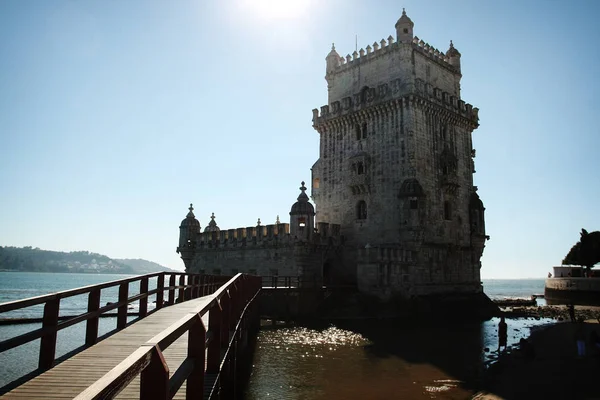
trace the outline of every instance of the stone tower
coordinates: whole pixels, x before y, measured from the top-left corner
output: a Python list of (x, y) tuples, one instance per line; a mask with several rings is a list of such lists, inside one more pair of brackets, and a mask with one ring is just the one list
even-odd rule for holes
[(190, 204), (189, 211), (185, 219), (181, 223), (179, 228), (180, 232), (179, 239), (179, 245), (176, 251), (180, 254), (182, 259), (184, 262), (185, 270), (189, 272), (192, 261), (195, 255), (197, 244), (198, 235), (200, 234), (201, 228), (199, 221), (195, 217), (192, 204)]
[(480, 261), (485, 241), (484, 208), (473, 184), (474, 156), (471, 134), (478, 126), (478, 109), (462, 101), (460, 91), (460, 54), (451, 42), (446, 55), (412, 34), (414, 24), (404, 11), (395, 25), (397, 41), (391, 36), (341, 58), (334, 47), (326, 57), (327, 105), (313, 111), (313, 126), (320, 135), (320, 155), (312, 170), (312, 197), (316, 205), (317, 226), (321, 223), (339, 224), (347, 247), (356, 249), (356, 264), (345, 262), (344, 268), (356, 268), (356, 278), (361, 290), (392, 294), (408, 295), (461, 290), (472, 292), (480, 290)]
[(314, 207), (309, 202), (309, 198), (304, 191), (306, 191), (305, 182), (303, 181), (300, 188), (301, 192), (297, 199), (297, 202), (292, 205), (290, 213), (290, 234), (294, 237), (302, 241), (311, 241), (314, 230), (314, 220), (315, 214)]

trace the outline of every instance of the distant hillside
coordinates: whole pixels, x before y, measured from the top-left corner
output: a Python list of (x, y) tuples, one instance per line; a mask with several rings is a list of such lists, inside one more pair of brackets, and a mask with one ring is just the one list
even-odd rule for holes
[(40, 272), (59, 272), (94, 273), (140, 274), (172, 270), (153, 262), (140, 259), (112, 259), (104, 255), (87, 251), (61, 252), (45, 250), (28, 246), (22, 248), (14, 247), (0, 247), (0, 270), (9, 271)]
[(158, 272), (164, 271), (169, 272), (182, 272), (180, 271), (176, 271), (154, 262), (142, 259), (113, 259), (120, 263), (131, 267), (139, 274)]
[(14, 247), (0, 247), (0, 269), (12, 271), (45, 272), (79, 272), (102, 273), (113, 273), (134, 274), (135, 270), (131, 267), (111, 259), (107, 256), (87, 251), (65, 252), (50, 251), (28, 246), (22, 248)]

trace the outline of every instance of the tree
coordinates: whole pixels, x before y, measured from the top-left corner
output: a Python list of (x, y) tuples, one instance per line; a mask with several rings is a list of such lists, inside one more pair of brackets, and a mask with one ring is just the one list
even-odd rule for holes
[(575, 244), (570, 250), (566, 257), (563, 259), (562, 264), (577, 265), (581, 265), (586, 267), (588, 271), (597, 263), (600, 262), (600, 231), (596, 231), (589, 233), (583, 228), (580, 234), (580, 241)]

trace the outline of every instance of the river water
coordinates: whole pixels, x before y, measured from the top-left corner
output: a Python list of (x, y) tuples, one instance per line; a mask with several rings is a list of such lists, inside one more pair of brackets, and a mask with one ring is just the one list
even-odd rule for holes
[[(434, 320), (416, 325), (407, 321), (371, 323), (304, 326), (275, 326), (264, 324), (258, 336), (252, 371), (246, 390), (246, 399), (374, 399), (419, 398), (456, 399), (468, 398), (476, 388), (487, 365), (495, 359), (496, 352), (485, 350), (497, 347), (497, 319), (479, 323), (452, 323)], [(0, 302), (9, 301), (102, 282), (125, 278), (123, 275), (56, 274), (0, 272)], [(0, 354), (0, 387), (33, 370), (37, 361), (38, 341)], [(484, 280), (484, 289), (491, 298), (514, 297), (528, 298), (531, 294), (543, 293), (544, 279), (532, 280)], [(82, 344), (86, 325), (79, 324), (59, 332), (57, 354), (64, 354)], [(509, 319), (509, 345), (517, 342), (522, 337), (527, 337), (532, 327), (552, 322), (551, 320)], [(0, 341), (39, 327), (35, 324), (0, 326)], [(83, 297), (72, 299), (61, 313), (73, 314), (85, 310), (87, 299)], [(101, 319), (101, 332), (107, 332), (115, 327), (115, 318)], [(18, 315), (13, 313), (9, 316), (41, 316), (41, 308), (36, 309), (32, 307)], [(102, 293), (102, 303), (116, 300), (116, 292)], [(129, 293), (136, 293), (137, 288), (131, 287)]]

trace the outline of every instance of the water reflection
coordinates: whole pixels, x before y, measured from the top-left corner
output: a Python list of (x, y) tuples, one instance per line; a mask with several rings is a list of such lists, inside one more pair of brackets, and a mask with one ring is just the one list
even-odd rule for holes
[(468, 383), (479, 379), (482, 365), (481, 340), (481, 324), (455, 326), (447, 325), (416, 326), (385, 324), (364, 324), (355, 326), (301, 327), (262, 330), (258, 339), (253, 372), (248, 386), (247, 399), (304, 399), (367, 398), (371, 399), (408, 398), (467, 398), (472, 391)]
[[(246, 399), (350, 399), (359, 398), (366, 399), (414, 398), (459, 399), (470, 398), (480, 386), (486, 364), (495, 360), (497, 354), (493, 351), (497, 346), (496, 319), (484, 323), (472, 322), (455, 323), (441, 320), (435, 323), (411, 322), (387, 323), (339, 324), (326, 326), (296, 327), (264, 327), (259, 334), (252, 372), (246, 394)], [(521, 319), (507, 321), (509, 328), (509, 345), (517, 343), (520, 338), (529, 336), (531, 327), (551, 321)]]

